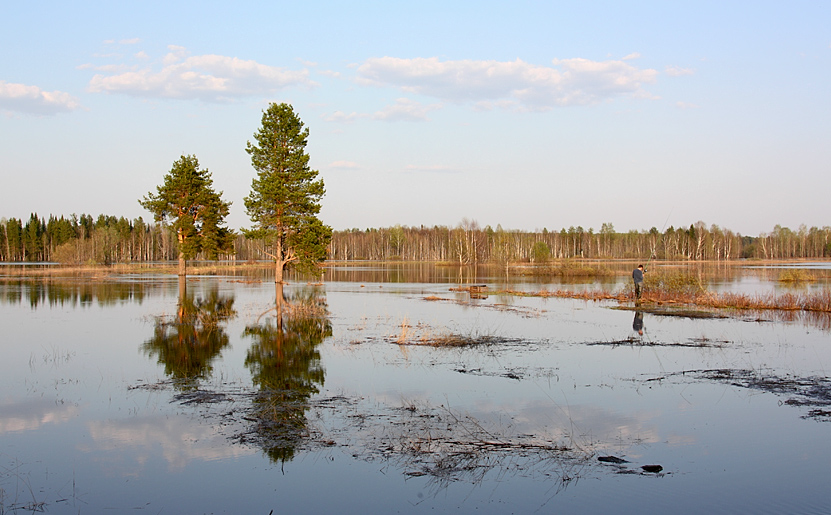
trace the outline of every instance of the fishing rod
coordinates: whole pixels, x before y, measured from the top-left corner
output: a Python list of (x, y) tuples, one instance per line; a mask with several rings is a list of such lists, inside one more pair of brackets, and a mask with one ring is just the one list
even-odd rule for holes
[[(660, 232), (663, 235), (669, 219), (672, 213), (674, 208), (671, 208), (665, 220), (665, 222)], [(653, 260), (656, 254), (656, 250), (653, 248), (651, 252), (650, 258), (648, 262), (648, 266), (651, 266)]]

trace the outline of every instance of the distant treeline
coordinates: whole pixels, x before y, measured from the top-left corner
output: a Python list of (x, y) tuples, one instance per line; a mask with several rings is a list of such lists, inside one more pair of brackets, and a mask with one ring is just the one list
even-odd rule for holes
[(431, 228), (394, 227), (378, 229), (335, 231), (330, 245), (329, 258), (335, 260), (363, 260), (448, 261), (462, 264), (496, 262), (542, 262), (552, 259), (587, 258), (636, 259), (731, 260), (745, 258), (778, 259), (831, 257), (831, 227), (808, 228), (803, 225), (795, 231), (777, 225), (772, 232), (755, 237), (745, 236), (717, 226), (698, 222), (685, 228), (670, 227), (662, 232), (654, 227), (647, 231), (615, 232), (612, 223), (603, 224), (599, 232), (572, 227), (558, 231), (527, 231), (503, 230), (501, 226), (480, 228), (475, 222), (465, 221), (456, 227), (435, 226)]
[[(599, 231), (574, 227), (557, 231), (520, 231), (478, 226), (476, 222), (464, 221), (457, 226), (409, 227), (396, 226), (376, 229), (335, 231), (328, 250), (328, 259), (341, 261), (370, 260), (435, 261), (469, 264), (473, 263), (542, 262), (552, 259), (588, 258), (635, 259), (733, 260), (743, 258), (778, 259), (831, 257), (831, 227), (800, 227), (795, 231), (778, 225), (769, 233), (751, 237), (700, 222), (685, 228), (670, 227), (663, 232), (654, 227), (647, 231), (616, 232), (611, 223), (603, 224)], [(55, 261), (65, 263), (96, 263), (103, 264), (177, 260), (177, 236), (164, 225), (146, 222), (140, 217), (131, 221), (123, 217), (85, 215), (44, 219), (33, 213), (25, 223), (18, 219), (0, 219), (0, 262)], [(237, 234), (233, 252), (221, 255), (220, 259), (250, 260), (262, 258), (255, 243)]]
[[(104, 264), (176, 260), (178, 255), (176, 234), (161, 224), (146, 222), (140, 217), (131, 221), (122, 217), (100, 215), (96, 218), (85, 214), (78, 216), (40, 218), (33, 213), (25, 224), (19, 219), (0, 219), (0, 262), (47, 261), (78, 264)], [(229, 255), (221, 258), (233, 257)]]

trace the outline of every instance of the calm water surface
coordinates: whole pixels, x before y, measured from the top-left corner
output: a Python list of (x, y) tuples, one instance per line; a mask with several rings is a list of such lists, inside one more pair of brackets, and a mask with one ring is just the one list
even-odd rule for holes
[[(7, 279), (0, 282), (0, 513), (45, 511), (49, 513), (318, 513), (322, 512), (641, 513), (645, 510), (680, 513), (831, 513), (830, 397), (831, 339), (827, 323), (803, 317), (784, 322), (757, 316), (720, 319), (693, 319), (642, 313), (643, 335), (632, 328), (639, 315), (614, 304), (492, 295), (479, 299), (449, 289), (464, 282), (506, 286), (504, 279), (433, 267), (341, 269), (329, 270), (321, 286), (296, 281), (285, 287), (288, 299), (311, 299), (329, 311), (325, 321), (288, 323), (280, 334), (273, 323), (274, 283), (258, 277), (190, 277), (183, 304), (175, 276), (142, 275), (87, 279)], [(713, 278), (713, 288), (735, 291), (776, 291), (779, 287), (766, 271), (750, 269)], [(442, 348), (413, 344), (451, 336), (482, 342), (479, 346)], [(510, 285), (528, 289), (578, 287), (534, 279)], [(174, 322), (182, 308), (205, 323), (198, 329)], [(626, 459), (621, 465), (599, 462), (601, 455)], [(642, 465), (661, 465), (660, 473), (643, 473)], [(624, 276), (611, 279), (611, 286), (627, 284)]]

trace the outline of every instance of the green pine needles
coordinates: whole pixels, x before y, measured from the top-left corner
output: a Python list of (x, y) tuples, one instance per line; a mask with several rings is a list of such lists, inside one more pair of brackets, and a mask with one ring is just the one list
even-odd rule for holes
[(232, 203), (221, 200), (222, 192), (214, 192), (210, 172), (206, 169), (200, 169), (196, 156), (183, 156), (174, 162), (172, 168), (164, 177), (164, 183), (157, 187), (157, 194), (150, 192), (139, 202), (144, 208), (153, 213), (155, 220), (163, 222), (171, 221), (171, 226), (177, 235), (179, 254), (179, 276), (186, 276), (186, 260), (195, 258), (198, 253), (203, 252), (211, 259), (215, 258), (219, 252), (231, 249), (233, 242), (233, 232), (222, 225)]
[(318, 171), (310, 169), (306, 148), (309, 131), (294, 111), (291, 105), (271, 103), (263, 113), (261, 127), (254, 135), (255, 144), (248, 140), (246, 150), (251, 157), (251, 161), (258, 174), (252, 182), (251, 194), (244, 199), (247, 213), (255, 225), (251, 230), (242, 230), (246, 237), (262, 242), (262, 252), (274, 260), (276, 267), (276, 282), (281, 283), (285, 266), (290, 265), (305, 273), (320, 274), (317, 264), (326, 258), (326, 249), (332, 234), (331, 227), (324, 225), (317, 216), (321, 208), (320, 201), (325, 193), (323, 179), (317, 179)]

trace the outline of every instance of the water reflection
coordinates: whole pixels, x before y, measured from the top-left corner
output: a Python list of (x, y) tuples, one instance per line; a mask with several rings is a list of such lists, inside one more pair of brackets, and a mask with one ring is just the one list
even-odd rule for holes
[(179, 301), (175, 318), (171, 320), (161, 317), (157, 317), (152, 338), (142, 344), (142, 349), (148, 356), (157, 358), (159, 364), (164, 365), (165, 374), (173, 379), (174, 386), (182, 390), (189, 390), (198, 387), (198, 381), (209, 377), (212, 370), (212, 363), (229, 343), (229, 338), (222, 324), (235, 316), (234, 296), (220, 296), (216, 285), (202, 297), (197, 299), (187, 293), (186, 281), (181, 277)]
[(257, 422), (255, 437), (273, 461), (285, 462), (293, 458), (298, 443), (308, 433), (306, 412), (309, 408), (309, 398), (318, 392), (324, 381), (325, 372), (320, 362), (319, 344), (332, 334), (332, 326), (328, 318), (325, 299), (314, 289), (310, 289), (278, 302), (281, 324), (276, 317), (247, 327), (242, 336), (252, 338), (253, 342), (245, 357), (245, 366), (251, 371), (253, 383), (259, 390), (254, 399), (253, 417)]
[(148, 285), (141, 282), (101, 281), (91, 280), (87, 278), (75, 280), (66, 278), (39, 278), (7, 279), (0, 282), (0, 303), (19, 304), (24, 302), (34, 308), (46, 305), (51, 306), (78, 307), (90, 306), (96, 303), (100, 306), (109, 306), (122, 303), (134, 302), (141, 303), (147, 294)]
[(20, 401), (7, 399), (0, 402), (0, 412), (2, 416), (0, 420), (0, 435), (6, 433), (28, 431), (36, 431), (49, 424), (61, 424), (79, 415), (80, 409), (76, 404), (50, 401), (45, 399), (28, 400)]
[(218, 460), (249, 455), (251, 451), (241, 446), (227, 445), (227, 436), (218, 431), (216, 427), (208, 424), (194, 424), (190, 421), (165, 414), (144, 414), (124, 419), (91, 420), (86, 424), (91, 441), (80, 443), (77, 448), (100, 462), (108, 475), (121, 476), (140, 476), (143, 470), (153, 463), (153, 459), (160, 453), (170, 470), (184, 470), (191, 462)]
[(636, 311), (634, 317), (632, 328), (639, 336), (643, 336), (644, 332), (643, 314), (644, 313), (640, 311)]

